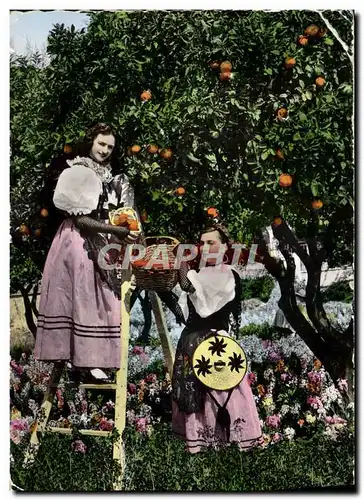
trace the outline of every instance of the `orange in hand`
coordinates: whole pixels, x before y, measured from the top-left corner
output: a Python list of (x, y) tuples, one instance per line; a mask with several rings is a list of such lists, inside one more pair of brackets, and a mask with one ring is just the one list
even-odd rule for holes
[(132, 220), (132, 221), (128, 223), (129, 229), (131, 231), (137, 231), (139, 230), (139, 226), (137, 221), (136, 220)]

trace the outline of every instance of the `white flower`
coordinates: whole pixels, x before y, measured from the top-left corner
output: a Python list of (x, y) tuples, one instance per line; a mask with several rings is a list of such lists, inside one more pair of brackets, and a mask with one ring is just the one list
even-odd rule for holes
[(295, 434), (296, 433), (294, 429), (290, 427), (286, 427), (288, 428), (284, 429), (284, 434), (285, 436), (288, 440), (292, 440)]
[(332, 440), (336, 440), (338, 435), (338, 434), (334, 427), (332, 426), (327, 426), (323, 434), (327, 437)]
[(282, 416), (285, 416), (288, 412), (289, 414), (290, 408), (288, 405), (284, 404), (283, 404), (281, 408), (281, 411), (280, 412)]

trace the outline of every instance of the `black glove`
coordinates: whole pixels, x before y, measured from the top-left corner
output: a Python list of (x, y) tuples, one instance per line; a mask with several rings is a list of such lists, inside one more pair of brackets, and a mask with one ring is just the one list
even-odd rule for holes
[(78, 228), (87, 232), (94, 233), (106, 233), (114, 235), (121, 240), (125, 239), (130, 233), (129, 229), (125, 227), (111, 225), (94, 219), (91, 217), (82, 215), (73, 217), (74, 223)]

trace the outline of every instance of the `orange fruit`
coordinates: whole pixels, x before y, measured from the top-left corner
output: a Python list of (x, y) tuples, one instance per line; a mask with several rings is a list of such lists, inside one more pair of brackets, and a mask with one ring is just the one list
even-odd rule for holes
[(139, 259), (141, 260), (134, 261), (132, 264), (134, 267), (143, 268), (148, 264), (148, 261), (143, 259)]
[(152, 93), (148, 90), (141, 92), (140, 99), (143, 101), (149, 101), (152, 97)]
[(282, 187), (290, 187), (292, 183), (292, 176), (284, 173), (280, 175), (279, 180), (279, 185)]
[(318, 210), (322, 208), (323, 204), (324, 203), (320, 200), (315, 200), (313, 201), (312, 201), (311, 205), (314, 210)]
[(41, 229), (40, 228), (36, 228), (38, 229), (34, 230), (34, 233), (33, 233), (35, 237), (40, 237), (41, 233)]
[(296, 63), (296, 62), (295, 58), (289, 57), (285, 59), (285, 63), (284, 64), (286, 69), (291, 69)]
[(148, 153), (153, 154), (157, 153), (158, 151), (158, 146), (151, 144), (147, 146), (147, 149)]
[(173, 151), (170, 149), (162, 149), (160, 152), (160, 156), (166, 160), (170, 160), (173, 156)]
[(125, 214), (120, 214), (115, 216), (114, 215), (113, 221), (114, 225), (121, 226), (126, 226), (128, 223), (128, 216)]
[(141, 147), (138, 145), (133, 145), (130, 149), (132, 154), (136, 154), (140, 152), (141, 151)]
[(225, 72), (221, 73), (220, 72), (219, 77), (220, 81), (227, 81), (231, 79), (232, 77), (232, 73), (228, 71)]
[(312, 36), (310, 37), (315, 37), (319, 32), (319, 28), (317, 25), (313, 24), (310, 24), (305, 30), (305, 35)]
[(327, 31), (327, 30), (328, 29), (320, 27), (318, 32), (317, 35), (318, 38), (322, 38), (326, 35)]
[(220, 65), (218, 61), (211, 61), (210, 64), (211, 69), (215, 70), (219, 69), (219, 67)]
[(232, 69), (232, 65), (229, 61), (225, 61), (220, 64), (220, 69), (222, 73), (230, 73)]
[(281, 225), (283, 221), (281, 217), (275, 217), (273, 221), (273, 226), (277, 226)]
[(139, 230), (139, 226), (137, 221), (135, 220), (131, 220), (133, 221), (129, 222), (129, 230), (132, 231), (137, 231)]
[(175, 192), (176, 195), (179, 196), (183, 196), (185, 193), (185, 188), (183, 187), (178, 187)]
[(321, 87), (323, 87), (324, 86), (326, 82), (324, 78), (322, 77), (317, 77), (315, 81), (316, 86)]
[(285, 157), (283, 152), (279, 149), (277, 149), (276, 154), (276, 158), (280, 159), (281, 160), (285, 159), (283, 158)]
[(298, 44), (302, 46), (304, 46), (308, 44), (309, 40), (307, 36), (301, 35), (298, 38)]
[(66, 144), (64, 147), (64, 153), (69, 154), (72, 152), (72, 147), (70, 145)]
[(207, 209), (207, 215), (211, 217), (216, 217), (218, 216), (218, 212), (216, 208), (212, 207), (211, 207)]
[(277, 116), (279, 120), (281, 120), (286, 118), (288, 114), (288, 110), (286, 108), (282, 107), (277, 110)]
[(42, 208), (40, 212), (40, 215), (45, 218), (48, 217), (49, 213), (47, 209), (46, 208)]
[(30, 234), (30, 230), (29, 227), (24, 224), (21, 224), (19, 228), (19, 232), (24, 235), (28, 235)]

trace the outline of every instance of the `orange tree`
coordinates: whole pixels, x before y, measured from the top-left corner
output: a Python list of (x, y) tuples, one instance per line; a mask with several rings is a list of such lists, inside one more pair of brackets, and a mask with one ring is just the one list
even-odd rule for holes
[[(279, 305), (292, 326), (324, 364), (335, 380), (349, 375), (352, 368), (353, 324), (344, 333), (330, 324), (323, 308), (320, 291), (321, 268), (324, 261), (337, 264), (353, 262), (353, 166), (352, 95), (353, 65), (352, 44), (353, 14), (348, 11), (317, 12), (313, 11), (165, 11), (131, 12), (92, 12), (87, 30), (78, 31), (57, 24), (49, 35), (47, 50), (50, 62), (42, 69), (30, 62), (14, 60), (11, 69), (11, 126), (12, 232), (17, 243), (12, 250), (12, 284), (16, 289), (35, 278), (49, 244), (48, 219), (39, 219), (39, 189), (51, 158), (60, 153), (66, 144), (73, 144), (82, 139), (85, 128), (98, 121), (108, 122), (118, 131), (123, 147), (121, 164), (134, 182), (141, 212), (146, 212), (145, 233), (172, 235), (183, 241), (192, 241), (197, 235), (208, 207), (214, 207), (226, 221), (234, 240), (244, 243), (258, 242), (265, 267), (278, 281), (282, 292)], [(292, 255), (295, 251), (308, 270), (306, 301), (309, 320), (305, 319), (297, 306), (294, 290), (295, 265)], [(270, 223), (278, 241), (281, 258), (271, 258), (260, 231)], [(39, 223), (44, 236), (18, 236), (21, 223), (34, 229)]]

